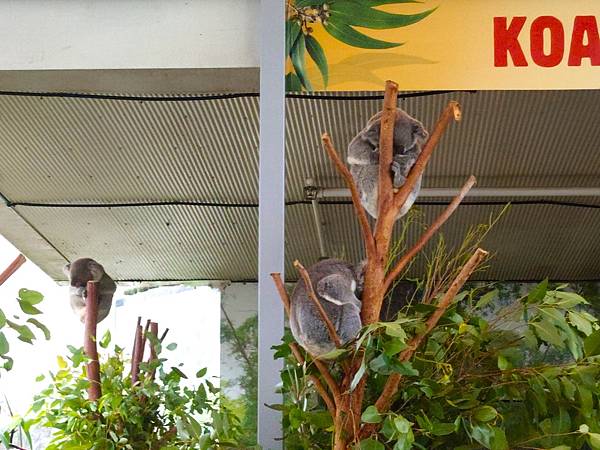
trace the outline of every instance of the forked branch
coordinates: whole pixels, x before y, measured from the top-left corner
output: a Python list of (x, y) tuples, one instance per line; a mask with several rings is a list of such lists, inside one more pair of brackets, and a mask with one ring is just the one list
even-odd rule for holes
[[(450, 306), (461, 288), (489, 253), (479, 247), (463, 267), (460, 272), (454, 280), (447, 291), (438, 304), (436, 309), (429, 318), (426, 323), (425, 330), (413, 338), (408, 344), (408, 348), (400, 354), (399, 359), (402, 362), (409, 361), (431, 331), (438, 323), (440, 319)], [(397, 392), (403, 376), (394, 372), (388, 379), (381, 394), (375, 404), (376, 408), (380, 413), (387, 412), (390, 408), (393, 397)], [(369, 436), (377, 428), (371, 424), (365, 424), (361, 431), (361, 436)]]

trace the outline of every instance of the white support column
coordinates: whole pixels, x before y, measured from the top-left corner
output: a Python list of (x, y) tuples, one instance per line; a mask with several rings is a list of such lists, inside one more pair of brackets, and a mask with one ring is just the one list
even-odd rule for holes
[(281, 340), (284, 323), (283, 308), (270, 274), (276, 272), (284, 273), (284, 230), (285, 156), (285, 88), (284, 81), (285, 59), (285, 0), (261, 0), (260, 51), (260, 119), (259, 182), (259, 203), (258, 332), (258, 440), (264, 450), (277, 450), (282, 448), (282, 442), (275, 439), (282, 438), (281, 413), (263, 406), (282, 402), (281, 395), (275, 393), (275, 388), (280, 379), (279, 373), (283, 366), (282, 361), (274, 361), (271, 347)]

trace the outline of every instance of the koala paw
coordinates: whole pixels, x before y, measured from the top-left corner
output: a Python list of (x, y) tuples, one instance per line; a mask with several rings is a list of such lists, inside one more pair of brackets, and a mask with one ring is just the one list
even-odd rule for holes
[(391, 165), (391, 167), (393, 175), (393, 186), (394, 188), (398, 188), (404, 184), (406, 180), (406, 176), (404, 176), (403, 172), (403, 165), (397, 161), (393, 161)]

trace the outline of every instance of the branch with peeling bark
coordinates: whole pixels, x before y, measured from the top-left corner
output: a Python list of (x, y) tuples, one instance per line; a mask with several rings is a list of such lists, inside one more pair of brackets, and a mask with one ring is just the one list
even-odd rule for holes
[[(426, 322), (424, 331), (409, 341), (407, 349), (402, 352), (398, 358), (400, 362), (406, 362), (410, 360), (429, 334), (438, 323), (443, 315), (451, 305), (453, 300), (472, 274), (486, 257), (489, 253), (479, 247), (463, 267), (438, 304), (435, 311), (431, 315)], [(383, 390), (375, 404), (377, 410), (381, 413), (387, 412), (391, 405), (394, 396), (398, 391), (402, 378), (402, 374), (394, 373), (389, 377), (384, 386)], [(365, 424), (361, 431), (361, 437), (370, 436), (378, 427), (374, 424)]]

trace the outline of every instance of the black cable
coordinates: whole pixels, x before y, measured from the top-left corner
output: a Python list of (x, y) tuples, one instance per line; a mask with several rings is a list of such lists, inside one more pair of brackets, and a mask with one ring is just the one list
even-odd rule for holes
[[(214, 202), (192, 201), (166, 201), (144, 202), (114, 203), (79, 203), (75, 204), (57, 203), (19, 202), (10, 202), (0, 194), (0, 198), (4, 199), (6, 206), (13, 208), (18, 207), (49, 208), (104, 208), (108, 209), (117, 208), (130, 208), (164, 206), (186, 206), (209, 207), (238, 208), (257, 208), (259, 203), (234, 203)], [(567, 201), (541, 200), (524, 200), (502, 201), (486, 200), (488, 201), (464, 201), (459, 206), (493, 206), (498, 205), (503, 206), (510, 203), (512, 205), (549, 205), (591, 209), (600, 209), (600, 204), (593, 204)], [(414, 205), (431, 206), (445, 206), (449, 205), (451, 201), (437, 201), (417, 200)], [(320, 200), (319, 205), (349, 205), (353, 203), (349, 200)], [(312, 204), (310, 200), (285, 201), (286, 206), (308, 205)]]
[[(187, 96), (132, 96), (112, 94), (75, 93), (63, 92), (30, 92), (8, 91), (0, 91), (0, 96), (40, 97), (43, 98), (72, 98), (83, 99), (106, 100), (147, 102), (180, 102), (203, 101), (243, 98), (255, 98), (261, 95), (256, 92), (212, 94)], [(384, 98), (383, 94), (367, 95), (350, 95), (286, 93), (286, 98), (296, 99), (319, 100), (380, 100)], [(473, 93), (478, 92), (465, 90), (459, 91), (446, 90), (440, 91), (425, 91), (412, 93), (398, 94), (398, 98), (402, 99), (409, 98), (440, 95), (457, 92), (464, 92)]]

